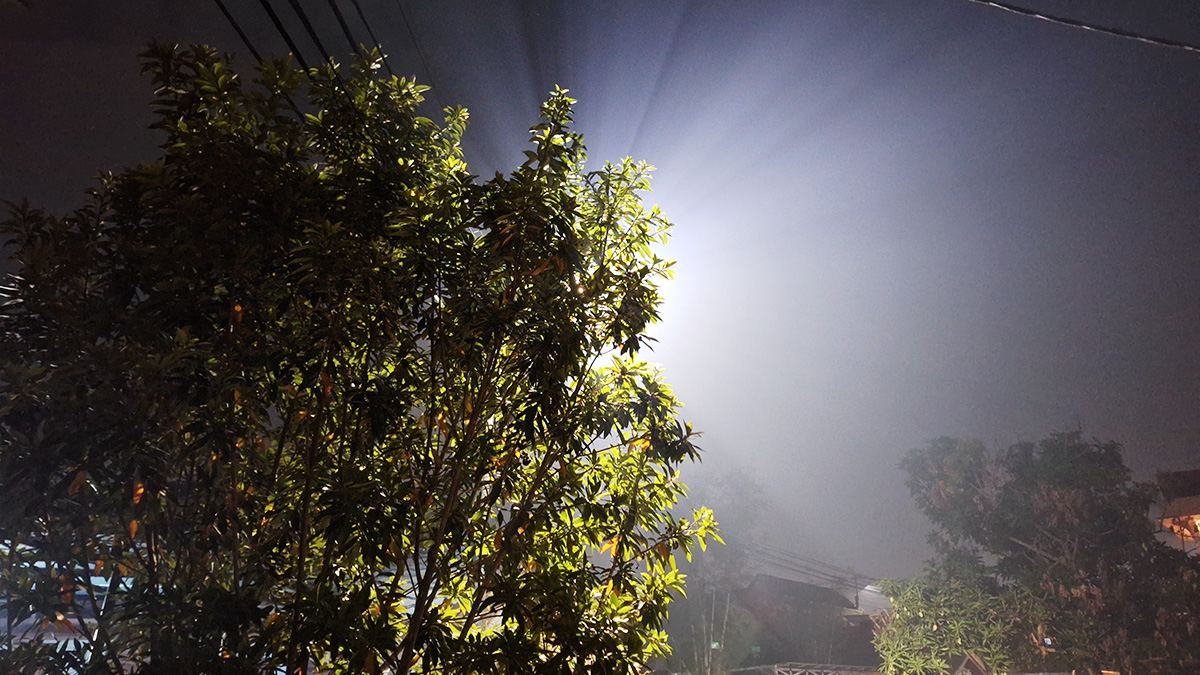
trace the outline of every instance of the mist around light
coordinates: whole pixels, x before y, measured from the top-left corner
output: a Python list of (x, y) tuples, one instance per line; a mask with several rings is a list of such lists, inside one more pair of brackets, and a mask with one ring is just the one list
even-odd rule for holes
[[(977, 438), (999, 446), (1069, 428), (1127, 444), (1127, 461), (1141, 474), (1198, 465), (1200, 381), (1200, 128), (1200, 58), (1030, 21), (964, 2), (865, 0), (853, 3), (777, 2), (411, 3), (410, 18), (431, 68), (425, 72), (390, 3), (365, 3), (397, 71), (433, 81), (430, 116), (442, 105), (464, 105), (472, 114), (465, 145), (472, 170), (485, 176), (517, 166), (539, 103), (555, 84), (570, 88), (593, 166), (629, 155), (658, 166), (650, 196), (677, 226), (666, 254), (678, 260), (651, 360), (661, 361), (706, 449), (704, 464), (685, 468), (684, 481), (700, 484), (742, 468), (767, 487), (780, 547), (876, 576), (912, 575), (924, 557), (927, 524), (913, 507), (896, 464), (903, 452), (941, 434)], [(135, 55), (151, 36), (237, 49), (237, 39), (212, 7), (203, 15), (123, 1), (73, 13), (35, 8), (0, 32), (14, 54), (0, 74), (0, 98), (15, 101), (8, 123), (33, 133), (0, 132), (19, 171), (0, 171), (1, 198), (29, 196), (56, 211), (75, 203), (96, 167), (129, 165), (156, 152), (145, 127), (149, 85), (137, 78)], [(1158, 10), (1112, 2), (1075, 7), (1109, 23), (1152, 31), (1188, 24), (1174, 4)], [(275, 54), (285, 51), (266, 23), (246, 12), (246, 29)], [(50, 79), (15, 65), (47, 60), (58, 69)]]
[[(1194, 349), (1180, 338), (1200, 326), (1175, 282), (1157, 272), (1179, 263), (1163, 241), (1194, 251), (1198, 241), (1177, 229), (1180, 218), (1195, 219), (1197, 180), (1165, 167), (1189, 165), (1179, 138), (1190, 100), (1167, 91), (1178, 84), (1145, 73), (1178, 66), (1178, 56), (1111, 43), (950, 3), (826, 7), (804, 2), (751, 8), (717, 3), (667, 3), (654, 8), (592, 9), (568, 18), (556, 47), (558, 72), (542, 63), (528, 71), (571, 87), (593, 162), (629, 155), (659, 166), (650, 196), (678, 226), (667, 254), (679, 260), (652, 358), (662, 361), (708, 451), (703, 465), (687, 471), (694, 482), (740, 467), (755, 475), (773, 494), (781, 546), (880, 576), (912, 574), (925, 556), (925, 520), (914, 511), (896, 463), (903, 452), (941, 434), (976, 437), (1000, 446), (1071, 427), (1128, 444), (1129, 462), (1142, 472), (1183, 464), (1200, 433), (1193, 415), (1171, 402), (1196, 397)], [(1166, 98), (1156, 111), (1127, 111), (1128, 101)], [(1195, 83), (1200, 65), (1190, 62), (1176, 76)], [(1195, 279), (1198, 269), (1189, 262), (1169, 274)], [(1165, 322), (1181, 332), (1154, 334)]]

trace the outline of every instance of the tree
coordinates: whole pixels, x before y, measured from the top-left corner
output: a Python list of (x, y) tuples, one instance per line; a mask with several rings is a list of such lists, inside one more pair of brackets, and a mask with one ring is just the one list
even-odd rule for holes
[[(1126, 673), (1152, 672), (1173, 673), (1195, 672), (1200, 638), (1200, 563), (1156, 539), (1157, 525), (1147, 517), (1155, 490), (1132, 480), (1117, 443), (1087, 442), (1079, 431), (1055, 434), (1037, 443), (1019, 443), (1002, 452), (991, 452), (979, 442), (942, 438), (908, 454), (901, 465), (918, 506), (938, 527), (935, 537), (943, 550), (931, 573), (941, 578), (936, 593), (949, 593), (960, 606), (974, 609), (949, 611), (960, 620), (974, 621), (973, 632), (994, 624), (1007, 634), (962, 641), (969, 650), (988, 644), (995, 658), (1027, 668), (1114, 668)], [(910, 595), (904, 586), (895, 587), (898, 617), (910, 602), (924, 611), (929, 595)], [(977, 600), (1009, 609), (980, 623)], [(980, 553), (993, 563), (985, 566), (977, 560)], [(983, 589), (985, 596), (969, 596)]]
[(664, 665), (672, 672), (687, 672), (696, 675), (714, 675), (739, 667), (748, 654), (752, 640), (751, 628), (752, 618), (738, 598), (753, 577), (750, 547), (762, 540), (766, 529), (763, 516), (770, 508), (765, 486), (743, 470), (736, 470), (722, 474), (704, 484), (698, 485), (685, 501), (696, 505), (709, 504), (722, 514), (722, 534), (721, 545), (678, 566), (688, 577), (688, 595), (673, 605), (668, 626), (672, 651)]
[[(2, 586), (9, 638), (4, 670), (167, 673), (434, 672), (624, 673), (665, 649), (665, 605), (683, 584), (672, 557), (714, 532), (710, 512), (679, 520), (667, 510), (684, 492), (677, 467), (697, 454), (692, 428), (676, 418), (677, 401), (656, 370), (635, 358), (658, 314), (657, 283), (672, 270), (650, 247), (665, 242), (670, 223), (640, 200), (651, 167), (629, 160), (585, 173), (582, 137), (570, 130), (572, 99), (559, 89), (545, 102), (524, 165), (482, 183), (467, 171), (459, 145), (468, 113), (448, 108), (442, 126), (416, 114), (423, 88), (403, 79), (378, 77), (374, 55), (345, 71), (331, 65), (302, 74), (283, 63), (266, 63), (248, 85), (213, 50), (156, 45), (143, 56), (156, 85), (156, 127), (166, 136), (160, 160), (102, 179), (84, 208), (61, 219), (21, 204), (4, 224), (19, 270), (5, 290), (0, 323), (0, 465)], [(76, 639), (45, 645), (30, 636), (53, 626)]]
[(1035, 662), (1035, 647), (1027, 637), (1031, 628), (1045, 618), (1038, 603), (1019, 587), (1006, 588), (997, 583), (978, 558), (958, 549), (941, 551), (929, 564), (922, 578), (905, 580), (884, 580), (881, 584), (893, 607), (873, 619), (876, 623), (875, 646), (883, 661), (880, 670), (888, 675), (939, 675), (946, 672), (952, 659), (969, 653), (978, 657), (994, 672), (1008, 672), (1015, 663)]

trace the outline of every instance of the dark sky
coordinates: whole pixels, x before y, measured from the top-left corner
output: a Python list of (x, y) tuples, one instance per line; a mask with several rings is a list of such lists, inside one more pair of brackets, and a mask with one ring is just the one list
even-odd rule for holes
[[(784, 548), (874, 575), (912, 575), (924, 557), (925, 521), (912, 507), (896, 464), (903, 452), (941, 434), (974, 437), (1000, 446), (1070, 428), (1126, 444), (1127, 461), (1146, 479), (1156, 470), (1200, 465), (1200, 56), (1024, 18), (964, 0), (496, 1), (403, 0), (428, 66), (426, 71), (393, 0), (360, 0), (395, 69), (436, 85), (435, 103), (465, 105), (473, 112), (467, 147), (475, 173), (515, 167), (541, 98), (556, 83), (572, 90), (594, 163), (630, 155), (659, 166), (652, 199), (678, 224), (668, 255), (679, 259), (679, 278), (670, 284), (656, 353), (704, 439), (705, 463), (686, 474), (701, 486), (739, 467), (758, 479), (779, 511), (769, 516)], [(134, 56), (149, 39), (209, 43), (252, 62), (213, 2), (31, 0), (31, 9), (0, 0), (0, 198), (28, 198), (57, 212), (77, 204), (95, 169), (123, 167), (155, 156), (157, 138), (147, 130), (150, 92)], [(1030, 8), (1161, 37), (1200, 43), (1200, 5), (1190, 0), (1024, 0)], [(256, 1), (226, 0), (257, 46), (276, 55), (287, 50)], [(333, 52), (348, 52), (325, 2), (303, 0)], [(285, 3), (274, 0), (307, 57), (319, 58)]]

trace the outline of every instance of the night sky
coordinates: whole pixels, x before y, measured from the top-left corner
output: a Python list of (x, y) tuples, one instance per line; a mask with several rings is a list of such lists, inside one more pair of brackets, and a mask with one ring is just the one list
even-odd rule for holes
[[(925, 557), (926, 522), (913, 508), (896, 464), (903, 452), (941, 434), (979, 438), (999, 447), (1066, 429), (1121, 442), (1138, 477), (1200, 464), (1200, 55), (1025, 18), (965, 0), (677, 1), (602, 2), (402, 0), (418, 50), (394, 0), (359, 0), (394, 69), (434, 85), (434, 105), (464, 104), (473, 113), (466, 144), (472, 169), (481, 176), (517, 166), (540, 101), (556, 83), (571, 89), (593, 164), (630, 155), (658, 166), (652, 200), (678, 225), (667, 254), (679, 260), (651, 359), (662, 362), (707, 450), (703, 466), (686, 468), (685, 478), (701, 487), (738, 468), (757, 478), (778, 510), (766, 515), (778, 546), (877, 576), (913, 575)], [(31, 8), (0, 0), (0, 196), (63, 212), (77, 205), (97, 168), (117, 169), (156, 157), (158, 138), (148, 130), (151, 92), (135, 58), (147, 41), (204, 42), (233, 53), (246, 73), (254, 63), (213, 2), (30, 0)], [(1200, 43), (1200, 4), (1190, 0), (1024, 0), (1031, 8), (1168, 39)], [(226, 0), (253, 42), (265, 54), (287, 50), (257, 1)], [(343, 60), (349, 50), (325, 1), (303, 0), (329, 49)], [(320, 57), (284, 1), (273, 2), (311, 62)], [(347, 0), (341, 1), (359, 41), (369, 40)]]

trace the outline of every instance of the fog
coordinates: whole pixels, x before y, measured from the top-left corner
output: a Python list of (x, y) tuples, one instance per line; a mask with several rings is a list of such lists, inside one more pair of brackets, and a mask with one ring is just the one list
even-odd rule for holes
[[(630, 155), (658, 166), (651, 200), (678, 225), (666, 253), (679, 261), (652, 354), (687, 405), (684, 414), (703, 433), (704, 463), (686, 469), (685, 480), (701, 486), (741, 469), (762, 484), (774, 546), (879, 577), (914, 574), (925, 556), (925, 521), (912, 506), (896, 463), (905, 451), (941, 434), (974, 437), (1002, 446), (1069, 428), (1123, 443), (1137, 475), (1200, 465), (1200, 297), (1200, 55), (1059, 26), (962, 0), (787, 2), (436, 2), (403, 2), (407, 27), (394, 2), (362, 2), (394, 69), (435, 85), (433, 105), (462, 104), (473, 112), (466, 146), (473, 171), (484, 174), (517, 166), (539, 102), (555, 83), (571, 89), (593, 164)], [(156, 139), (147, 130), (149, 85), (137, 76), (136, 53), (149, 37), (245, 50), (212, 4), (32, 2), (32, 8), (0, 4), (0, 96), (6, 111), (0, 127), (0, 195), (62, 210), (78, 202), (92, 172), (153, 157)], [(1145, 34), (1200, 43), (1200, 8), (1185, 2), (1130, 3), (1029, 0), (1030, 6)], [(283, 43), (255, 3), (240, 3), (234, 13), (262, 52), (283, 53)], [(326, 43), (347, 52), (330, 19), (319, 20)]]

